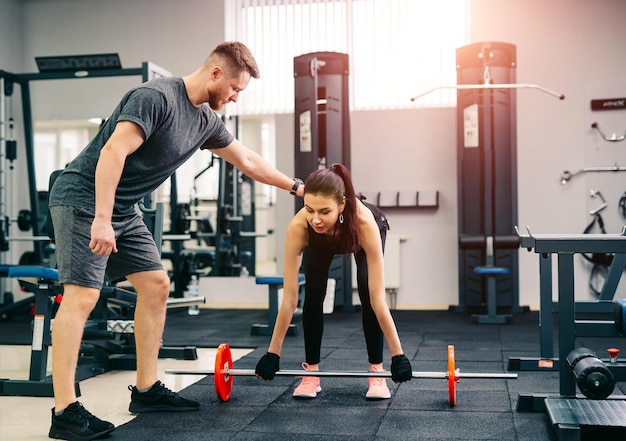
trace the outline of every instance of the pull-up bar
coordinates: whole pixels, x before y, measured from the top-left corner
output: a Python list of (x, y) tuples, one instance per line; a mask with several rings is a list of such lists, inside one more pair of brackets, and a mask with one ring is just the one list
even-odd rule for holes
[(538, 85), (536, 84), (465, 84), (450, 86), (441, 86), (433, 88), (425, 92), (411, 98), (412, 102), (426, 95), (438, 90), (445, 89), (469, 90), (492, 89), (521, 89), (528, 88), (537, 89), (560, 99), (561, 100), (565, 99), (565, 95), (559, 93)]

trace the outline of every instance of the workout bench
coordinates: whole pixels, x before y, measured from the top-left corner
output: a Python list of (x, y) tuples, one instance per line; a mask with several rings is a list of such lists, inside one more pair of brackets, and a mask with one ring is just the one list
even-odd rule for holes
[[(543, 393), (518, 393), (517, 412), (529, 412), (545, 411), (548, 415), (560, 441), (580, 439), (581, 430), (588, 428), (623, 428), (626, 411), (626, 396), (612, 394), (604, 399), (583, 399), (577, 396), (576, 387), (581, 385), (578, 381), (577, 371), (584, 366), (573, 363), (576, 346), (576, 338), (581, 336), (600, 337), (614, 337), (623, 336), (625, 332), (624, 321), (626, 314), (623, 302), (608, 303), (616, 320), (579, 320), (577, 316), (574, 281), (574, 257), (576, 253), (605, 253), (626, 254), (626, 226), (620, 235), (602, 234), (532, 234), (527, 227), (528, 234), (522, 234), (518, 231), (521, 247), (532, 250), (548, 262), (551, 255), (556, 254), (558, 258), (558, 304), (559, 392), (558, 396)], [(601, 370), (588, 364), (593, 375), (587, 376), (592, 386), (604, 384), (601, 377), (611, 376), (617, 381), (626, 381), (626, 364), (617, 362), (616, 357), (604, 365), (602, 359), (594, 362)], [(552, 292), (546, 288), (547, 282), (551, 282), (551, 271), (547, 280), (545, 272), (541, 274), (541, 303), (540, 326), (546, 326), (545, 319), (549, 317), (548, 329), (552, 332)], [(539, 360), (542, 362), (555, 360)], [(540, 269), (546, 269), (541, 264)]]
[[(10, 317), (12, 311), (17, 308), (21, 306), (13, 302), (12, 294), (10, 294), (10, 298), (7, 294), (1, 294), (5, 297), (1, 298), (3, 303), (0, 303), (0, 321)], [(11, 266), (5, 265), (0, 265), (0, 278), (8, 278), (8, 272)]]
[[(17, 266), (8, 268), (8, 277), (17, 278), (34, 292), (35, 302), (35, 309), (34, 313), (30, 368), (28, 380), (14, 380), (0, 379), (0, 395), (53, 397), (53, 392), (51, 376), (47, 376), (48, 349), (51, 344), (50, 326), (55, 297), (63, 292), (63, 287), (58, 282), (58, 271), (52, 268), (42, 267)], [(75, 385), (77, 396), (81, 396), (77, 381)]]
[[(278, 300), (278, 290), (283, 287), (284, 281), (283, 276), (260, 276), (256, 278), (256, 285), (268, 285), (269, 306), (268, 311), (268, 324), (253, 324), (251, 330), (251, 335), (272, 335), (276, 321), (279, 307)], [(289, 327), (287, 334), (293, 336), (297, 335), (297, 329), (296, 325), (292, 323)], [(305, 280), (304, 274), (299, 274), (299, 285), (301, 288), (304, 284)]]
[(520, 240), (517, 236), (500, 236), (461, 236), (459, 239), (459, 245), (460, 249), (480, 249), (485, 251), (485, 264), (473, 267), (473, 271), (476, 275), (485, 276), (486, 280), (485, 301), (487, 312), (486, 314), (476, 314), (472, 315), (472, 322), (482, 324), (502, 324), (509, 323), (512, 318), (512, 314), (498, 314), (497, 311), (498, 304), (497, 299), (498, 292), (497, 287), (497, 277), (507, 277), (510, 273), (510, 268), (495, 265), (495, 250), (514, 250), (518, 248)]
[[(509, 357), (508, 371), (560, 371), (560, 358), (554, 355), (554, 341), (553, 330), (554, 320), (553, 313), (559, 312), (559, 304), (553, 301), (553, 255), (557, 255), (561, 259), (559, 255), (566, 251), (574, 253), (584, 253), (591, 247), (599, 253), (606, 249), (611, 249), (619, 246), (613, 242), (626, 234), (626, 228), (618, 235), (608, 235), (604, 237), (600, 235), (590, 235), (589, 240), (583, 235), (578, 234), (570, 235), (539, 235), (541, 244), (545, 247), (544, 243), (549, 243), (549, 252), (539, 252), (539, 266), (540, 284), (539, 288), (540, 302), (539, 314), (540, 336), (540, 352), (539, 357)], [(620, 302), (613, 301), (616, 291), (626, 264), (626, 252), (614, 253), (614, 257), (599, 297), (596, 301), (574, 301), (574, 314), (583, 313), (591, 313), (597, 315), (618, 315), (617, 307)], [(586, 323), (578, 323), (576, 331), (578, 336), (607, 336), (607, 333), (612, 333), (612, 326), (588, 320)], [(521, 238), (522, 245), (531, 251), (535, 244), (534, 237), (528, 231), (528, 236), (523, 236), (518, 232)], [(558, 270), (559, 279), (564, 282), (573, 276), (574, 269), (567, 266), (562, 270)], [(618, 331), (622, 333), (626, 326), (618, 325)]]

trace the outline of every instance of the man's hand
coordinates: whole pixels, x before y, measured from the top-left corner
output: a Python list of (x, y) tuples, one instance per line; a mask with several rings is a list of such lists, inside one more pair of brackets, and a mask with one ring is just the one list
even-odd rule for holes
[(109, 221), (99, 221), (98, 219), (94, 219), (91, 228), (91, 239), (89, 246), (93, 253), (102, 256), (108, 256), (112, 253), (117, 253), (115, 234), (112, 226)]

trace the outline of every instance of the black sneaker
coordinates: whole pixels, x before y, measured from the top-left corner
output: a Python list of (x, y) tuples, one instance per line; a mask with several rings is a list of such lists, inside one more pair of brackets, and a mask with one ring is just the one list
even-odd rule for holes
[(77, 401), (68, 406), (58, 417), (52, 407), (52, 422), (49, 434), (50, 438), (74, 441), (87, 441), (103, 437), (115, 430), (115, 426), (109, 422), (100, 420), (83, 407), (81, 403)]
[(148, 391), (140, 393), (135, 386), (127, 386), (131, 393), (131, 402), (128, 410), (132, 413), (161, 412), (172, 412), (198, 410), (199, 404), (197, 401), (186, 399), (165, 387), (159, 380)]

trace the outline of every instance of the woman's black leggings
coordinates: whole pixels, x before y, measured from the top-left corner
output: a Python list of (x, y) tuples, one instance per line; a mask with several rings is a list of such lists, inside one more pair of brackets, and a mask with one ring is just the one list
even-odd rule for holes
[[(329, 267), (335, 255), (331, 249), (313, 249), (308, 247), (303, 250), (303, 265), (306, 279), (305, 294), (302, 317), (304, 335), (306, 363), (311, 364), (319, 364), (321, 345), (324, 326), (323, 307), (327, 284)], [(378, 364), (383, 362), (383, 342), (384, 336), (371, 305), (368, 283), (368, 276), (366, 254), (361, 248), (355, 255), (357, 270), (357, 279), (358, 291), (362, 307), (362, 316), (363, 328), (369, 360), (370, 364)], [(386, 235), (386, 230), (382, 230), (381, 235), (383, 250), (385, 245)]]

